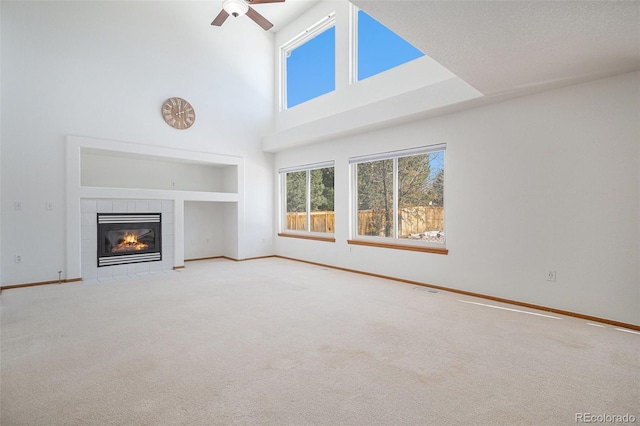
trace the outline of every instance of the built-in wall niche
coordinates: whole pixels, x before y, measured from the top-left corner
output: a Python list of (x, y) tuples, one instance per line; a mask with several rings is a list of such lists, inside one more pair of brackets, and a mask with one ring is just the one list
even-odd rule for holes
[(147, 189), (228, 193), (238, 193), (237, 165), (202, 163), (194, 160), (176, 159), (122, 152), (109, 151), (90, 148), (81, 148), (81, 171), (80, 181), (81, 187)]
[(229, 221), (228, 218), (233, 216), (226, 213), (229, 203), (206, 202), (185, 201), (184, 206), (184, 260), (207, 258), (227, 255), (226, 249), (227, 233), (227, 229), (230, 227), (235, 229), (235, 221)]

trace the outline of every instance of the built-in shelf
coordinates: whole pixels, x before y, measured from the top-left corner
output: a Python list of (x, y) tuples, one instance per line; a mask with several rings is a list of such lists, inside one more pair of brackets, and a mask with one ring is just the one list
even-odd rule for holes
[(155, 189), (121, 188), (86, 187), (80, 187), (80, 198), (87, 198), (123, 199), (146, 199), (169, 200), (197, 201), (216, 202), (238, 202), (239, 198), (237, 193), (212, 192), (196, 191), (164, 190)]

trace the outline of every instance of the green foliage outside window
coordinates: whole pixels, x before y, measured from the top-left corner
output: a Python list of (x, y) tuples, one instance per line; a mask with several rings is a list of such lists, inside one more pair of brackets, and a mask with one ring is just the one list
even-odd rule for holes
[(299, 171), (297, 172), (291, 172), (286, 174), (286, 183), (287, 205), (287, 212), (306, 212), (306, 171)]
[[(334, 167), (318, 168), (286, 173), (285, 183), (286, 187), (286, 219), (285, 228), (290, 230), (332, 233), (334, 224)], [(310, 200), (307, 200), (307, 185), (309, 185)]]
[(311, 170), (311, 211), (334, 211), (334, 167)]
[[(368, 162), (358, 163), (356, 171), (357, 177), (358, 235), (393, 237), (397, 227), (397, 238), (410, 238), (442, 242), (444, 241), (443, 213), (444, 199), (444, 151), (401, 157), (397, 158), (397, 169), (394, 173), (394, 158)], [(394, 199), (394, 185), (397, 181), (397, 205)]]
[(365, 235), (373, 235), (392, 236), (393, 228), (393, 160), (378, 161), (363, 163), (357, 165), (358, 187), (358, 211), (371, 211), (371, 220), (367, 222), (366, 228), (364, 232)]

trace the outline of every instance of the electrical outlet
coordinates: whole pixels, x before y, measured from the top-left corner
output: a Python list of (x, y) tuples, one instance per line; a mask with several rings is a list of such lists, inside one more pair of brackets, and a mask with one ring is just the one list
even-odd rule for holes
[(551, 282), (555, 282), (556, 280), (556, 271), (554, 270), (547, 270), (546, 275), (546, 280)]
[(21, 255), (15, 255), (15, 262), (16, 264), (21, 263), (22, 263), (22, 259)]
[(21, 201), (14, 201), (14, 210), (18, 211), (22, 211), (23, 210), (23, 206)]

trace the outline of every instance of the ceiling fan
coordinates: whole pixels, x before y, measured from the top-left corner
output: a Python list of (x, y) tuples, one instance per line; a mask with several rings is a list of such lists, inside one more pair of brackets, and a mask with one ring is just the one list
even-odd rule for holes
[(283, 2), (286, 0), (225, 0), (223, 3), (223, 8), (216, 18), (212, 21), (211, 25), (216, 26), (221, 26), (230, 15), (237, 17), (245, 14), (265, 30), (269, 30), (274, 25), (251, 7), (252, 4), (259, 4), (268, 3)]

